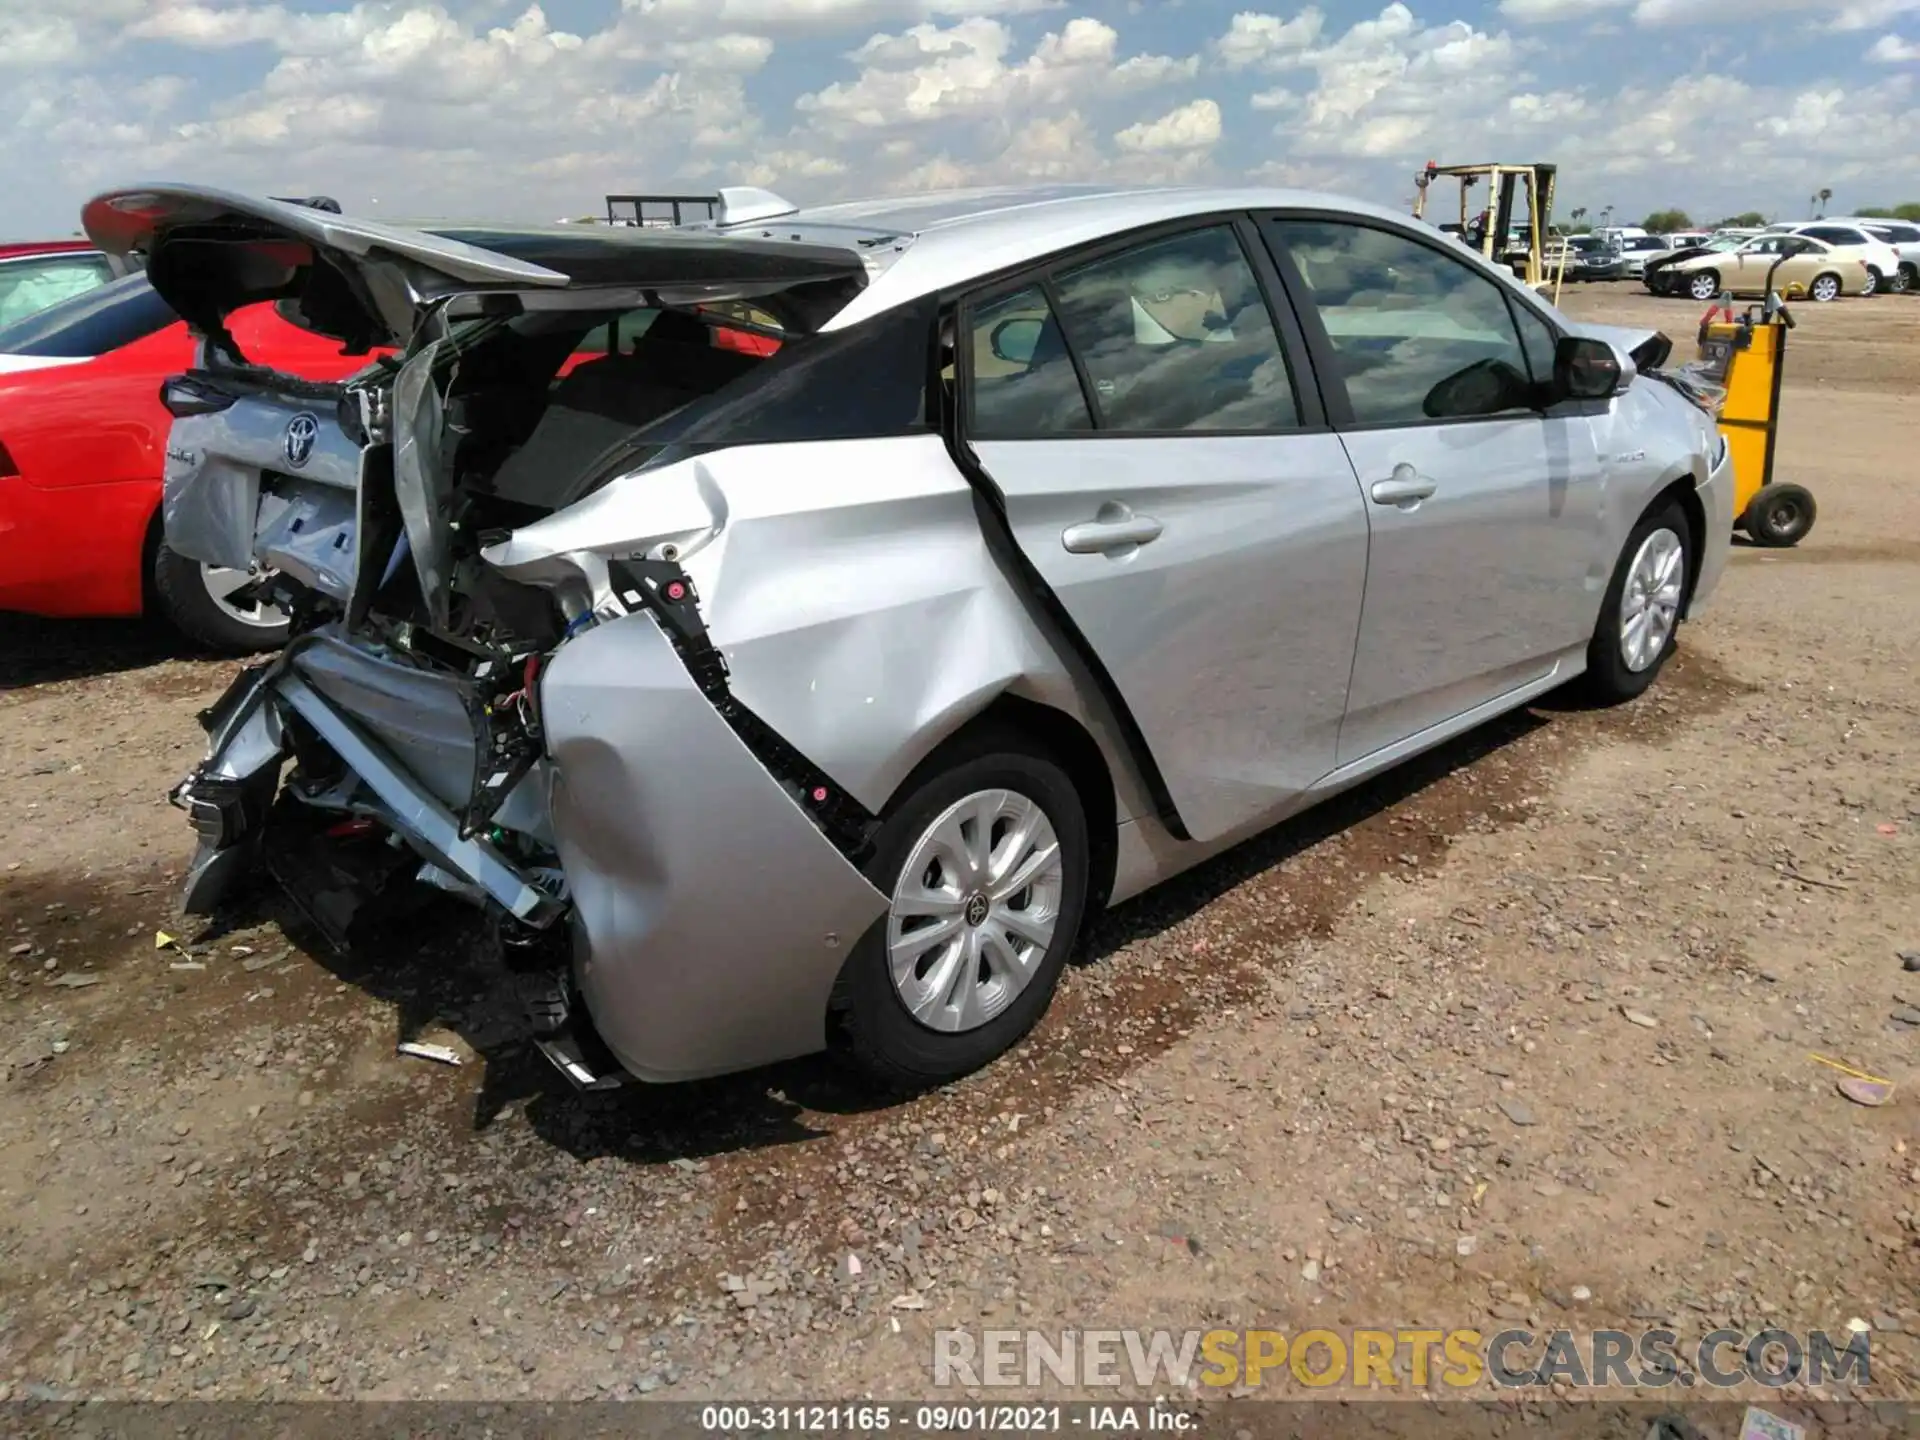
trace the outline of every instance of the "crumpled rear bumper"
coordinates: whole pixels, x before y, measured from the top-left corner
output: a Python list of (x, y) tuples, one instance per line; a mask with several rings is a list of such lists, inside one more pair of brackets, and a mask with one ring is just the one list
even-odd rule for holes
[(573, 978), (601, 1039), (623, 1067), (642, 1080), (679, 1080), (755, 1067), (824, 1048), (829, 994), (852, 945), (885, 910), (887, 902), (758, 761), (695, 684), (661, 628), (643, 613), (595, 627), (555, 651), (539, 679), (546, 757), (509, 797), (496, 819), (520, 835), (550, 840), (558, 866), (530, 867), (484, 837), (461, 838), (453, 783), (473, 754), (464, 750), (443, 678), (364, 654), (342, 637), (319, 637), (249, 672), (207, 716), (209, 756), (175, 794), (193, 816), (202, 841), (188, 884), (188, 908), (206, 912), (251, 864), (295, 729), (345, 762), (344, 779), (302, 799), (320, 808), (373, 817), (403, 838), (439, 887), (499, 906), (530, 926), (572, 928)]

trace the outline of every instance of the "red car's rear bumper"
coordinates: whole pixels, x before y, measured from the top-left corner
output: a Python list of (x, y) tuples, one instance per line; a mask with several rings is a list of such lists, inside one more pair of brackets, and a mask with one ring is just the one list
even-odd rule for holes
[(145, 539), (161, 492), (157, 479), (42, 489), (17, 476), (0, 477), (0, 609), (54, 617), (138, 615), (143, 605)]

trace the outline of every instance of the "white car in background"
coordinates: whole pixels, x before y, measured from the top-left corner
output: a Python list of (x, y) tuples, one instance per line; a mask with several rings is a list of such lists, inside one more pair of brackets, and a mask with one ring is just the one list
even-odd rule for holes
[(1622, 256), (1625, 266), (1624, 275), (1628, 278), (1642, 278), (1648, 261), (1660, 255), (1670, 253), (1673, 248), (1665, 237), (1648, 234), (1624, 237), (1620, 242)]
[(1679, 250), (1699, 247), (1705, 245), (1713, 236), (1713, 232), (1695, 230), (1670, 233), (1662, 237), (1666, 251), (1670, 253)]
[(1767, 226), (1764, 234), (1796, 234), (1817, 240), (1832, 248), (1837, 258), (1845, 260), (1858, 259), (1868, 267), (1871, 282), (1864, 294), (1868, 295), (1903, 288), (1901, 257), (1892, 244), (1869, 233), (1861, 221), (1822, 219), (1808, 222), (1782, 222)]
[(1899, 261), (1898, 270), (1886, 286), (1893, 294), (1920, 291), (1920, 225), (1894, 219), (1867, 218), (1857, 222), (1868, 234), (1893, 246)]

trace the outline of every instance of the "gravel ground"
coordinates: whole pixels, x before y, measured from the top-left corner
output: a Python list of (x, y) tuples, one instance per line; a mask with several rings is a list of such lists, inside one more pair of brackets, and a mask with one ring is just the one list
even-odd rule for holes
[[(1920, 1353), (1915, 1095), (1920, 979), (1898, 957), (1920, 949), (1920, 502), (1911, 485), (1920, 302), (1892, 298), (1801, 308), (1790, 357), (1780, 472), (1817, 492), (1819, 526), (1796, 552), (1738, 551), (1716, 602), (1649, 697), (1604, 715), (1548, 703), (1495, 724), (1102, 920), (1042, 1029), (994, 1070), (935, 1096), (879, 1108), (821, 1061), (702, 1085), (578, 1097), (527, 1049), (456, 918), (343, 962), (272, 904), (204, 933), (172, 910), (189, 834), (163, 794), (200, 752), (194, 717), (232, 673), (136, 627), (12, 623), (0, 630), (0, 948), (0, 1396), (475, 1398), (924, 1395), (935, 1326), (1549, 1324), (1873, 1328), (1873, 1393), (1907, 1395)], [(1596, 286), (1566, 297), (1574, 314), (1690, 334), (1694, 309)], [(1889, 1105), (1850, 1104), (1814, 1052), (1898, 1082)], [(459, 1068), (394, 1056), (402, 1038), (453, 1045)]]

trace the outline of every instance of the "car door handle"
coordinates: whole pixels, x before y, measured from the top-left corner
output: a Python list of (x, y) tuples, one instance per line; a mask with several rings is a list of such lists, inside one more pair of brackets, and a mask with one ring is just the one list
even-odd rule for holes
[(1062, 542), (1068, 552), (1078, 554), (1100, 553), (1129, 546), (1144, 545), (1159, 537), (1163, 529), (1161, 522), (1147, 515), (1130, 515), (1122, 519), (1088, 521), (1069, 526), (1062, 534)]
[(1437, 482), (1416, 472), (1411, 466), (1400, 465), (1395, 467), (1391, 478), (1374, 482), (1369, 491), (1373, 503), (1385, 505), (1399, 505), (1423, 500), (1435, 494), (1438, 488)]

